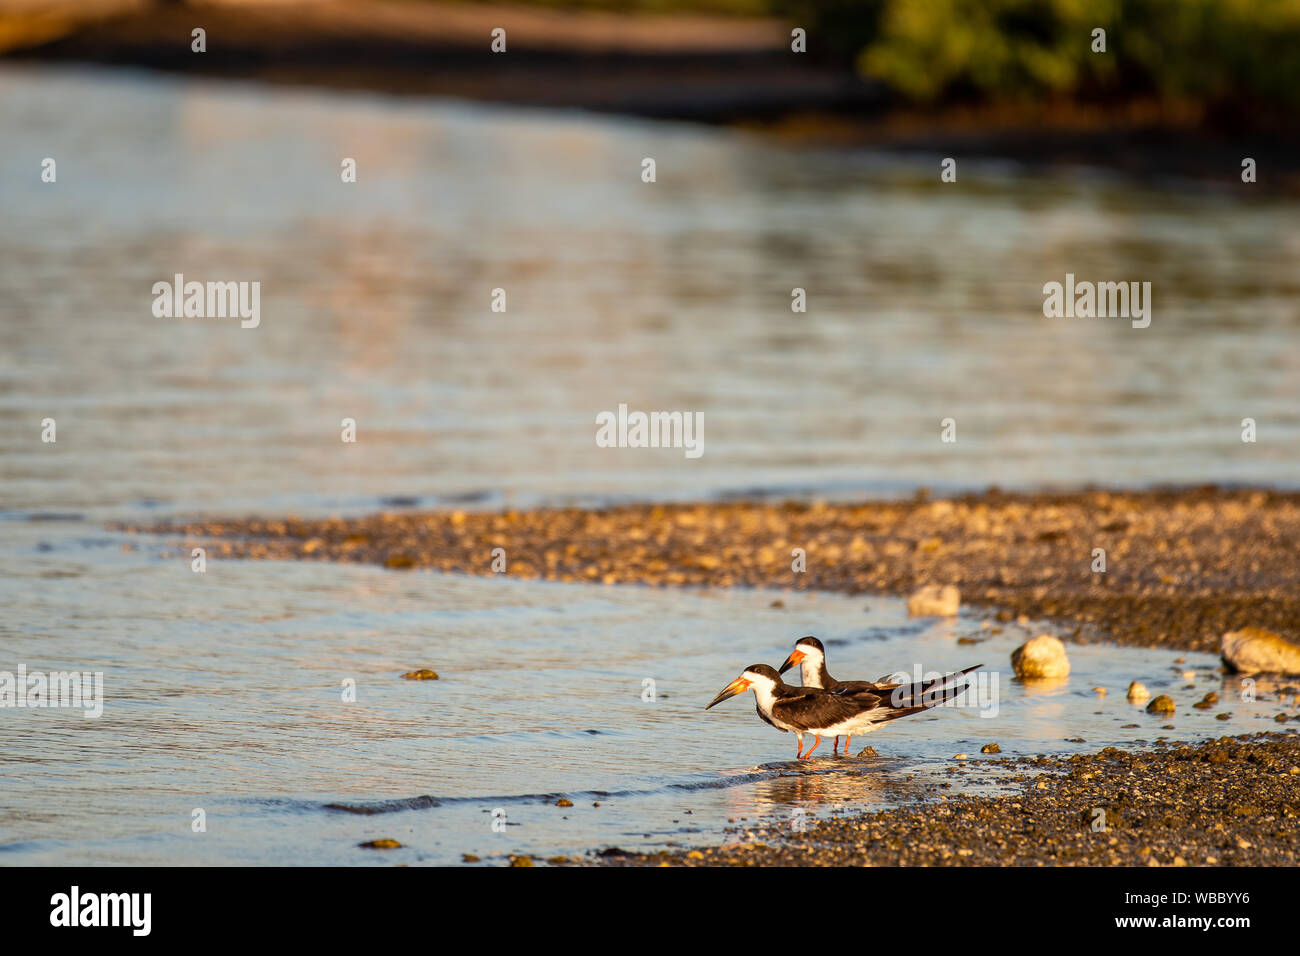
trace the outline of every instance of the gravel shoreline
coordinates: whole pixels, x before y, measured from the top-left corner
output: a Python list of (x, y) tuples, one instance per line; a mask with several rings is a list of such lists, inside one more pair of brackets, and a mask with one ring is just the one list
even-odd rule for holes
[[(1217, 652), (1224, 632), (1254, 625), (1300, 641), (1300, 493), (1211, 487), (1179, 490), (1009, 494), (993, 491), (951, 499), (862, 502), (850, 504), (719, 503), (493, 512), (390, 512), (349, 519), (214, 519), (118, 528), (182, 537), (186, 561), (191, 547), (208, 546), (210, 557), (336, 561), (479, 575), (495, 574), (493, 549), (504, 548), (507, 575), (519, 578), (663, 586), (742, 587), (905, 595), (927, 584), (957, 585), (964, 605), (1005, 621), (1022, 616), (1054, 623), (1060, 637), (1069, 640)], [(806, 572), (791, 570), (796, 547), (806, 552)], [(1106, 573), (1091, 571), (1098, 547), (1106, 551)]]
[(935, 797), (917, 806), (807, 822), (804, 832), (764, 826), (743, 834), (747, 841), (698, 850), (640, 854), (605, 853), (593, 861), (608, 865), (751, 866), (1238, 866), (1247, 865), (1294, 866), (1300, 863), (1300, 735), (1269, 733), (1133, 753), (1110, 748), (1093, 755), (972, 761), (955, 772), (964, 777), (981, 775), (981, 763), (1015, 772), (1020, 792), (1005, 797)]

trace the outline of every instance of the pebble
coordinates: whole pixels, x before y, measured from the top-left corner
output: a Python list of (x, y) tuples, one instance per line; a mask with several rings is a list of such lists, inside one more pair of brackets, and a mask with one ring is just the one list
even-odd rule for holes
[(981, 749), (981, 753), (988, 754), (997, 754), (1001, 753), (1001, 749), (998, 743), (991, 743), (984, 745)]
[(1175, 702), (1167, 695), (1162, 694), (1151, 700), (1146, 709), (1148, 713), (1155, 714), (1167, 714), (1175, 712)]
[(1150, 697), (1150, 693), (1143, 683), (1134, 680), (1129, 686), (1127, 694), (1129, 701), (1138, 702), (1148, 699)]
[(1244, 673), (1275, 673), (1293, 675), (1300, 674), (1300, 646), (1290, 642), (1273, 632), (1253, 627), (1248, 627), (1222, 635), (1221, 650), (1223, 658), (1232, 669)]
[(438, 680), (439, 676), (436, 672), (430, 669), (425, 668), (407, 672), (401, 675), (404, 679), (413, 680)]
[(960, 592), (954, 585), (926, 585), (915, 592), (907, 599), (908, 616), (917, 617), (931, 616), (946, 617), (957, 615), (960, 605)]
[(1057, 638), (1047, 634), (1040, 634), (1014, 650), (1010, 659), (1016, 675), (1022, 679), (1050, 679), (1067, 677), (1070, 671), (1070, 666), (1064, 644)]

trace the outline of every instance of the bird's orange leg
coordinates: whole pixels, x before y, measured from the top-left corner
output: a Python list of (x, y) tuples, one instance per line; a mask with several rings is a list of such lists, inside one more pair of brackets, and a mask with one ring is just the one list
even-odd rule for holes
[(833, 753), (838, 753), (838, 736), (836, 736), (833, 743)]
[(846, 741), (844, 755), (849, 757), (849, 748), (851, 739), (851, 735), (846, 736)]
[(803, 754), (802, 759), (809, 759), (813, 751), (815, 751), (821, 742), (820, 736), (814, 735), (816, 741), (812, 748), (807, 753)]
[(802, 739), (801, 735), (797, 737), (798, 748), (797, 752), (796, 759), (801, 759), (803, 755), (802, 752), (802, 748), (803, 744)]

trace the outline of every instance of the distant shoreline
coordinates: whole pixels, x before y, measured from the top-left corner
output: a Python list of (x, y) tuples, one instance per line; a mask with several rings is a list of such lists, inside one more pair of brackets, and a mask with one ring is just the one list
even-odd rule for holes
[[(1216, 180), (1226, 189), (1300, 195), (1300, 134), (1226, 134), (1203, 128), (1195, 110), (1180, 104), (1134, 102), (1105, 107), (1067, 102), (1018, 107), (947, 104), (926, 110), (900, 103), (882, 85), (864, 80), (847, 69), (789, 52), (789, 29), (778, 21), (681, 14), (580, 14), (554, 9), (384, 1), (364, 5), (148, 6), (76, 20), (68, 16), (0, 13), (0, 62), (143, 67), (165, 73), (247, 79), (269, 83), (453, 98), (738, 126), (798, 145), (1009, 159), (1032, 165), (1084, 165), (1113, 169), (1142, 178)], [(1240, 160), (1249, 154), (1260, 167), (1259, 181), (1246, 188), (1240, 181)], [(490, 30), (500, 24), (508, 29), (508, 53), (490, 52)], [(192, 53), (189, 32), (198, 25), (206, 30), (207, 53)]]

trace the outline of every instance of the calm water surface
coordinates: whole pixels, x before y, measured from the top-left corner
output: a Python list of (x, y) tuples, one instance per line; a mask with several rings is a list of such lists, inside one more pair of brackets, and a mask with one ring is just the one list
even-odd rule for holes
[[(905, 800), (958, 754), (996, 739), (1007, 754), (1070, 751), (1161, 736), (1160, 723), (1128, 706), (1121, 690), (1135, 677), (1179, 699), (1178, 739), (1265, 728), (1277, 704), (1239, 702), (1206, 656), (1078, 647), (1067, 684), (1029, 689), (1003, 679), (997, 717), (962, 708), (900, 722), (873, 738), (881, 760), (791, 763), (795, 741), (759, 723), (747, 699), (700, 710), (745, 664), (778, 661), (804, 632), (830, 640), (836, 674), (872, 678), (898, 667), (1004, 666), (1021, 628), (990, 636), (973, 621), (909, 622), (895, 600), (756, 593), (721, 594), (471, 580), (352, 567), (213, 561), (204, 576), (149, 542), (104, 531), (105, 521), (204, 513), (359, 513), (394, 498), (466, 506), (793, 493), (829, 496), (975, 486), (1221, 480), (1294, 484), (1300, 438), (1296, 206), (1188, 189), (1142, 189), (1087, 172), (1035, 179), (1007, 167), (962, 165), (962, 188), (939, 187), (928, 162), (780, 149), (744, 135), (687, 126), (99, 73), (0, 71), (0, 670), (104, 670), (108, 703), (98, 721), (67, 711), (0, 710), (0, 862), (369, 863), (718, 842), (728, 824)], [(1042, 318), (1042, 285), (1065, 275), (1153, 282), (1153, 325)], [(595, 414), (619, 405), (704, 412), (705, 455), (596, 448)], [(262, 281), (262, 324), (154, 318), (150, 286), (180, 271), (190, 278)], [(1227, 723), (1187, 706), (1210, 688), (1224, 693)], [(385, 855), (355, 846), (382, 836), (408, 845)], [(400, 672), (428, 665), (440, 682), (402, 682)], [(937, 442), (942, 417), (958, 420), (958, 444)], [(342, 157), (358, 159), (359, 183), (339, 182)], [(806, 316), (788, 309), (793, 286), (809, 290)], [(1261, 423), (1257, 445), (1238, 440), (1245, 416)], [(340, 443), (339, 421), (357, 419), (360, 442)], [(656, 157), (659, 182), (640, 182), (641, 157)], [(43, 157), (57, 159), (58, 183), (38, 181)], [(57, 419), (58, 443), (39, 442), (43, 418)], [(507, 289), (508, 312), (489, 311), (492, 289)], [(190, 831), (194, 808), (206, 810), (207, 833)], [(339, 700), (344, 679), (357, 681), (357, 702)]]

